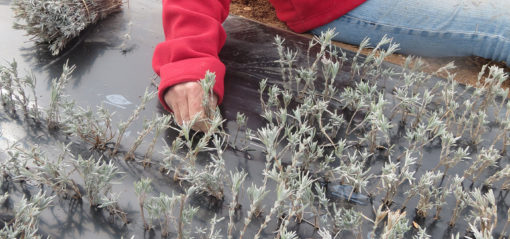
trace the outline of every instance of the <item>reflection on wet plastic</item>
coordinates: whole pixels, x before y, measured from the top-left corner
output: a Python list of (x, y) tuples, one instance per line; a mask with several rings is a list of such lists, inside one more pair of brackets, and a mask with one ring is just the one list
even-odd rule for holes
[(353, 192), (353, 187), (349, 185), (334, 185), (328, 184), (328, 185), (327, 189), (330, 194), (336, 198), (342, 199), (350, 202), (353, 203), (361, 205), (365, 205), (369, 204), (369, 197), (363, 194)]
[(126, 109), (125, 105), (128, 105), (133, 104), (123, 96), (118, 94), (113, 94), (111, 95), (107, 95), (106, 98), (108, 100), (104, 101), (104, 102), (110, 105), (117, 107), (117, 108)]
[(128, 105), (133, 104), (123, 96), (118, 94), (113, 94), (111, 95), (107, 95), (106, 98), (110, 103), (118, 105)]

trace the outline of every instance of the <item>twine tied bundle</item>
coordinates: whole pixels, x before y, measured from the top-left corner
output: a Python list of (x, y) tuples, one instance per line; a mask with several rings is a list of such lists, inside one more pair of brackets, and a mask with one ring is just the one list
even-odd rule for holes
[(121, 10), (122, 0), (13, 0), (12, 5), (16, 20), (13, 28), (25, 30), (32, 38), (31, 39), (39, 43), (48, 44), (49, 49), (53, 55), (58, 55), (71, 40), (76, 37), (88, 26), (97, 22), (110, 14)]

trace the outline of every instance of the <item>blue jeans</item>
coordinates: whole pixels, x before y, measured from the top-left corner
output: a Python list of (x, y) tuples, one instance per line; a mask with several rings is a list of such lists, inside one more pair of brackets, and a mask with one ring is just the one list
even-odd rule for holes
[(330, 28), (335, 28), (338, 33), (335, 40), (351, 44), (358, 45), (365, 37), (369, 37), (373, 46), (385, 35), (393, 38), (395, 42), (400, 43), (400, 53), (434, 57), (459, 56), (478, 56), (498, 61), (504, 61), (510, 67), (510, 0), (369, 0), (347, 14), (325, 25), (312, 30), (312, 34), (317, 34)]

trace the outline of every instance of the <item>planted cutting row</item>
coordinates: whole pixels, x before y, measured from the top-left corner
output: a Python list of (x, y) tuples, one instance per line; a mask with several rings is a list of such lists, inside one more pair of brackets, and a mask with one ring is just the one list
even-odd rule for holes
[[(259, 129), (248, 129), (245, 114), (237, 113), (237, 130), (232, 137), (225, 132), (219, 110), (206, 112), (210, 129), (202, 133), (194, 132), (191, 127), (199, 118), (178, 126), (170, 125), (170, 116), (161, 116), (145, 123), (131, 149), (121, 152), (125, 159), (134, 159), (132, 163), (162, 167), (162, 173), (181, 183), (184, 193), (153, 195), (150, 178), (135, 183), (134, 188), (139, 200), (139, 210), (146, 230), (160, 230), (163, 236), (222, 238), (244, 238), (249, 227), (254, 231), (254, 237), (297, 238), (296, 224), (305, 224), (314, 228), (314, 237), (333, 238), (353, 236), (359, 238), (403, 238), (406, 234), (418, 238), (430, 238), (426, 229), (427, 220), (440, 220), (442, 216), (449, 215), (449, 226), (457, 232), (453, 237), (491, 238), (498, 235), (504, 237), (509, 218), (500, 218), (497, 205), (506, 205), (506, 193), (510, 188), (510, 169), (506, 155), (510, 108), (506, 98), (509, 92), (501, 87), (508, 76), (498, 67), (483, 67), (476, 87), (460, 87), (454, 79), (452, 63), (437, 71), (449, 75), (445, 81), (434, 81), (432, 75), (421, 72), (422, 62), (418, 59), (408, 58), (403, 69), (383, 66), (384, 58), (398, 49), (398, 45), (386, 37), (365, 57), (358, 53), (370, 43), (365, 40), (354, 58), (348, 60), (345, 53), (331, 44), (333, 30), (312, 39), (305, 61), (301, 59), (297, 52), (285, 47), (283, 38), (275, 37), (283, 81), (269, 85), (266, 79), (260, 82), (261, 117), (267, 124)], [(65, 66), (62, 76), (53, 82), (49, 109), (39, 110), (34, 95), (30, 98), (24, 89), (34, 89), (35, 82), (31, 77), (19, 78), (14, 65), (2, 68), (2, 101), (6, 112), (12, 116), (21, 110), (26, 120), (72, 136), (76, 143), (88, 143), (104, 157), (84, 159), (65, 152), (56, 161), (43, 158), (37, 148), (30, 151), (14, 145), (1, 168), (11, 181), (21, 178), (32, 180), (48, 186), (58, 195), (86, 196), (92, 206), (102, 207), (125, 222), (128, 217), (116, 202), (118, 195), (111, 193), (112, 183), (120, 173), (115, 165), (124, 134), (129, 126), (139, 115), (153, 94), (147, 92), (133, 115), (114, 129), (110, 114), (103, 106), (94, 111), (80, 107), (62, 93), (74, 67)], [(223, 156), (226, 151), (264, 151), (265, 159), (262, 181), (246, 185), (247, 173), (242, 170), (227, 172)], [(190, 196), (201, 194), (228, 206), (228, 219), (213, 217), (208, 228), (194, 228), (193, 219), (199, 208), (190, 205)], [(163, 159), (152, 160), (152, 152), (160, 133), (166, 130), (176, 131), (178, 135), (162, 150)], [(349, 67), (351, 86), (337, 90), (338, 73)], [(154, 136), (143, 159), (136, 159), (135, 152), (151, 131)], [(201, 82), (205, 100), (212, 92), (214, 74), (208, 72)], [(70, 178), (72, 167), (85, 179), (82, 191)], [(207, 166), (197, 165), (198, 156), (204, 153), (211, 155)], [(264, 198), (275, 193), (273, 204), (264, 204)], [(239, 199), (245, 195), (251, 204), (241, 207)], [(229, 184), (230, 202), (225, 202), (225, 186)], [(428, 152), (435, 148), (441, 151), (434, 158)], [(245, 214), (244, 220), (237, 220), (236, 216), (242, 210)], [(468, 228), (457, 228), (459, 220)], [(344, 200), (333, 199), (332, 194)], [(226, 228), (220, 225), (225, 220)]]

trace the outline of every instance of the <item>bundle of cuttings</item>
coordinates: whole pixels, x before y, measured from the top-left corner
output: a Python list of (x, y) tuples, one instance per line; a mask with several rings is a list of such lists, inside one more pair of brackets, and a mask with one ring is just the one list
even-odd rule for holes
[(58, 55), (71, 40), (76, 37), (86, 28), (113, 13), (121, 10), (122, 0), (27, 0), (13, 0), (12, 5), (16, 20), (13, 28), (25, 30), (32, 38), (35, 42), (46, 44), (53, 55)]

